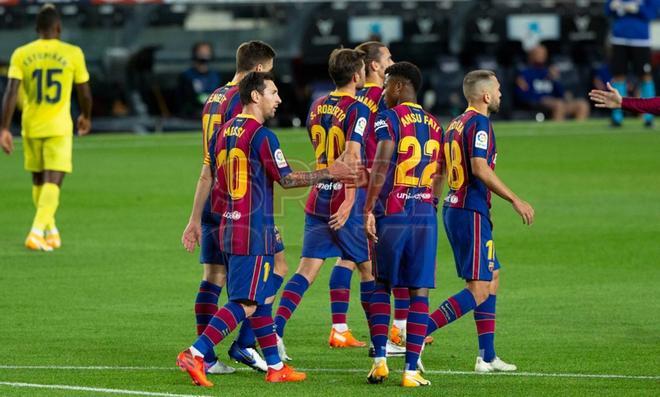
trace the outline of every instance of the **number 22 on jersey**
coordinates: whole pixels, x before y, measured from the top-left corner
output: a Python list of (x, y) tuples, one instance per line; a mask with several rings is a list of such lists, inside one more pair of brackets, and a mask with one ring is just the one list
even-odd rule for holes
[(400, 156), (410, 152), (410, 157), (398, 163), (395, 172), (395, 185), (399, 186), (418, 187), (431, 187), (433, 177), (437, 171), (437, 162), (439, 155), (440, 143), (436, 140), (430, 139), (424, 145), (424, 155), (430, 157), (428, 164), (425, 166), (420, 177), (415, 176), (415, 169), (422, 160), (422, 148), (420, 143), (416, 137), (412, 136), (405, 136), (400, 141), (397, 150)]

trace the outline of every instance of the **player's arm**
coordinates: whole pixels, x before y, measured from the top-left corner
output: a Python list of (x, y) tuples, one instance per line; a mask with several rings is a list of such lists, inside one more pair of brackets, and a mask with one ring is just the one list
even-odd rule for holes
[(210, 165), (204, 164), (201, 170), (200, 176), (197, 183), (195, 191), (193, 205), (189, 220), (182, 236), (182, 243), (188, 252), (193, 252), (196, 245), (199, 245), (201, 237), (201, 219), (205, 203), (209, 196), (213, 183), (213, 178)]
[(486, 159), (481, 157), (471, 157), (470, 161), (473, 175), (480, 179), (488, 188), (490, 190), (511, 203), (515, 211), (521, 215), (524, 224), (531, 225), (534, 219), (534, 210), (530, 204), (520, 199), (513, 191), (509, 189), (489, 166)]
[(357, 179), (357, 174), (356, 170), (348, 166), (345, 162), (338, 158), (332, 165), (327, 168), (310, 172), (300, 171), (293, 171), (280, 179), (279, 184), (286, 189), (300, 187), (310, 186), (322, 181), (330, 179), (335, 179), (347, 183), (354, 183)]
[[(328, 223), (331, 229), (336, 230), (340, 229), (348, 219), (355, 201), (356, 189), (355, 185), (347, 185), (345, 189), (345, 198), (337, 212), (331, 215), (329, 223)], [(342, 158), (350, 168), (357, 169), (360, 162), (360, 158), (361, 144), (354, 141), (347, 141), (345, 149)]]
[(79, 106), (82, 111), (77, 120), (77, 130), (79, 135), (85, 135), (89, 133), (91, 129), (92, 96), (90, 86), (88, 82), (80, 84), (75, 84)]
[(365, 230), (367, 237), (377, 243), (375, 222), (375, 218), (372, 211), (373, 211), (375, 204), (385, 182), (390, 163), (394, 150), (395, 145), (393, 140), (379, 140), (377, 147), (367, 189), (364, 211), (365, 217)]
[(16, 105), (18, 94), (18, 90), (20, 86), (21, 80), (14, 78), (9, 78), (7, 84), (2, 103), (2, 117), (0, 127), (1, 127), (0, 136), (0, 145), (6, 154), (11, 154), (13, 150), (13, 140), (11, 132), (9, 129)]

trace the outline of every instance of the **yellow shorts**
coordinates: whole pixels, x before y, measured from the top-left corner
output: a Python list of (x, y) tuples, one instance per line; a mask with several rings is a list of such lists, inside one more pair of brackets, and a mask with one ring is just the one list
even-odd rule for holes
[(72, 135), (66, 135), (64, 136), (59, 136), (39, 138), (33, 138), (23, 137), (24, 159), (24, 165), (26, 170), (32, 172), (41, 172), (45, 170), (58, 171), (68, 173), (72, 173)]

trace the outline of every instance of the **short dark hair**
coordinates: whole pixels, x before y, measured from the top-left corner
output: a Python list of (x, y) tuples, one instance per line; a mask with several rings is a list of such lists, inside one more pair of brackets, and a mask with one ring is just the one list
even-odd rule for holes
[(496, 77), (495, 72), (490, 70), (481, 69), (471, 71), (465, 75), (463, 82), (463, 92), (466, 99), (469, 100), (478, 94), (477, 89), (482, 83), (490, 81), (492, 77)]
[(42, 6), (36, 17), (36, 28), (37, 32), (42, 33), (47, 32), (56, 26), (56, 24), (60, 21), (60, 17), (58, 12), (54, 5), (50, 3), (48, 3)]
[(364, 52), (357, 50), (340, 48), (333, 50), (330, 56), (329, 61), (328, 71), (331, 78), (337, 87), (342, 87), (348, 84), (351, 80), (354, 74), (359, 71), (363, 64), (365, 56)]
[(417, 93), (421, 87), (422, 83), (422, 74), (420, 70), (417, 66), (410, 62), (402, 61), (403, 62), (398, 62), (388, 67), (385, 71), (385, 75), (389, 78), (395, 77), (404, 79), (411, 83), (415, 92)]
[(378, 41), (370, 41), (359, 44), (354, 50), (362, 51), (365, 55), (364, 61), (365, 65), (365, 72), (367, 76), (371, 73), (371, 71), (368, 66), (369, 66), (371, 62), (378, 62), (381, 56), (380, 49), (386, 47), (385, 44)]
[(268, 72), (250, 72), (241, 80), (238, 87), (241, 104), (245, 106), (253, 102), (251, 96), (252, 92), (256, 90), (262, 95), (266, 86), (265, 81), (269, 80), (274, 82), (274, 76)]
[(242, 43), (238, 48), (236, 54), (236, 72), (248, 72), (255, 68), (258, 64), (262, 64), (272, 59), (274, 59), (276, 54), (273, 48), (262, 41), (255, 40)]

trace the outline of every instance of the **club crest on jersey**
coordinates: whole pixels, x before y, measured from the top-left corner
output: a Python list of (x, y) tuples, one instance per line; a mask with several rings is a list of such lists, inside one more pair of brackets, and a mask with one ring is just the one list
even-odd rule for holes
[(357, 120), (355, 130), (356, 133), (362, 136), (364, 133), (365, 129), (367, 125), (367, 120), (363, 117), (362, 117)]
[(242, 216), (240, 212), (238, 211), (227, 211), (223, 213), (223, 216), (224, 218), (236, 221), (240, 219)]
[(475, 138), (475, 147), (486, 150), (488, 147), (488, 133), (485, 131), (478, 131)]
[(288, 166), (287, 162), (281, 149), (276, 149), (274, 153), (274, 157), (278, 168), (284, 168)]

